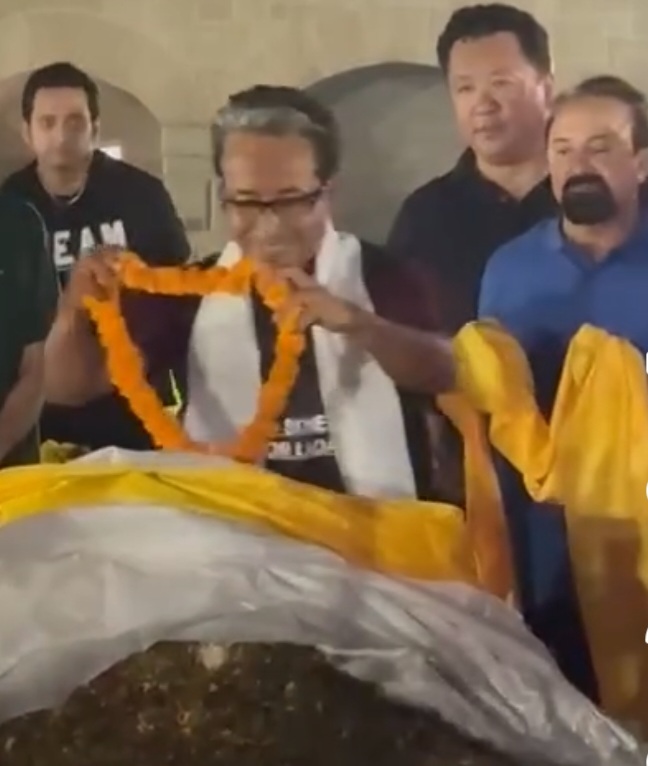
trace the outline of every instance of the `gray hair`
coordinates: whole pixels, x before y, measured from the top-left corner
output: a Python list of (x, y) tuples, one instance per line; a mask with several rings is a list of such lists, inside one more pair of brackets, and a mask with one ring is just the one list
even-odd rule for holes
[(271, 107), (251, 108), (228, 105), (219, 111), (214, 127), (216, 130), (225, 134), (234, 131), (246, 130), (274, 135), (285, 135), (313, 130), (317, 128), (307, 115), (292, 107)]
[(235, 132), (247, 132), (275, 136), (300, 136), (311, 143), (315, 157), (318, 177), (324, 184), (338, 171), (340, 158), (340, 142), (337, 124), (332, 113), (308, 94), (297, 89), (277, 86), (258, 86), (233, 97), (217, 114), (212, 133), (214, 167), (217, 175), (221, 177), (221, 162), (227, 136)]

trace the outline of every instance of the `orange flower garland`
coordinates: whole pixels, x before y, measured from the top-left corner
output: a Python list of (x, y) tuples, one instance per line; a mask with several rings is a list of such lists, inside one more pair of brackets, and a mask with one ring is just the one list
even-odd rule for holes
[[(255, 462), (264, 456), (268, 442), (276, 433), (278, 420), (284, 410), (299, 370), (299, 361), (305, 345), (304, 334), (298, 328), (298, 312), (291, 312), (279, 321), (275, 359), (267, 379), (260, 391), (256, 415), (232, 444), (196, 443), (187, 436), (178, 420), (166, 410), (156, 392), (146, 381), (145, 364), (139, 351), (133, 343), (120, 308), (119, 291), (104, 300), (86, 296), (84, 303), (96, 327), (99, 340), (105, 350), (108, 373), (111, 381), (128, 402), (133, 413), (139, 418), (157, 446), (165, 449), (220, 454), (245, 462)], [(121, 285), (134, 290), (167, 295), (207, 295), (219, 292), (245, 296), (255, 288), (268, 308), (275, 313), (285, 307), (289, 294), (287, 285), (262, 276), (250, 259), (244, 258), (230, 269), (217, 266), (209, 269), (165, 267), (150, 268), (132, 253), (123, 253), (120, 259), (119, 276)]]

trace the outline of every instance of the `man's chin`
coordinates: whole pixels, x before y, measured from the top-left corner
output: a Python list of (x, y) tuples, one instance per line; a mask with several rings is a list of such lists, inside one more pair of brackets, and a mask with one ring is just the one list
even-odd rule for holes
[(503, 136), (497, 138), (493, 138), (489, 140), (484, 139), (475, 141), (472, 148), (476, 155), (484, 161), (494, 166), (505, 166), (520, 160), (520, 153), (512, 143)]
[(75, 170), (84, 165), (86, 161), (83, 157), (77, 156), (64, 156), (58, 155), (51, 158), (45, 158), (42, 164), (55, 172), (63, 173)]

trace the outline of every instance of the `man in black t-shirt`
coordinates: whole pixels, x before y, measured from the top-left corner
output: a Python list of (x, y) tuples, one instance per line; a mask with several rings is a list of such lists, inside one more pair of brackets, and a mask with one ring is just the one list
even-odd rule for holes
[[(174, 265), (186, 262), (190, 252), (188, 241), (169, 194), (160, 180), (128, 163), (113, 159), (95, 148), (99, 124), (99, 103), (97, 86), (88, 75), (69, 63), (62, 62), (49, 65), (32, 73), (26, 83), (22, 96), (23, 135), (35, 156), (35, 161), (9, 177), (2, 188), (29, 202), (38, 210), (49, 234), (51, 253), (61, 287), (65, 286), (71, 269), (80, 256), (104, 245), (136, 251), (140, 257), (151, 264)], [(85, 407), (77, 408), (46, 406), (41, 425), (43, 438), (76, 443), (93, 448), (112, 445), (136, 449), (150, 448), (150, 439), (118, 396), (109, 394)], [(168, 372), (163, 372), (157, 386), (168, 402), (171, 396)]]

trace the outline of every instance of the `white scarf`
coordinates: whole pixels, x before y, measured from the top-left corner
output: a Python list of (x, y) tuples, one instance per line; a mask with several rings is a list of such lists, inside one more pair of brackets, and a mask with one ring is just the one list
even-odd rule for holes
[[(313, 341), (321, 395), (337, 462), (348, 493), (371, 497), (414, 497), (416, 493), (400, 402), (395, 386), (376, 361), (342, 336), (314, 326)], [(188, 403), (184, 424), (191, 438), (202, 441), (231, 440), (241, 428), (253, 418), (260, 384), (260, 361), (252, 307), (248, 297), (216, 295), (204, 298), (195, 318), (188, 360)], [(329, 226), (316, 261), (315, 279), (333, 294), (370, 311), (373, 307), (362, 277), (362, 250), (359, 241), (351, 235), (339, 233)], [(230, 268), (242, 255), (236, 243), (229, 243), (220, 257), (219, 264)]]

